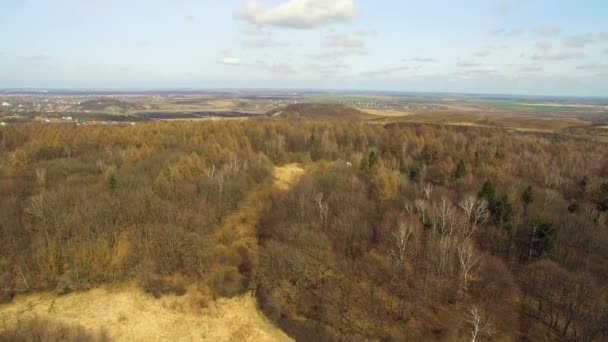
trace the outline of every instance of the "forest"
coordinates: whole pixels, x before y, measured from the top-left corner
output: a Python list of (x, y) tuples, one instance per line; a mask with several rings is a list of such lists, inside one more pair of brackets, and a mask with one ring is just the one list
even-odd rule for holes
[[(17, 295), (50, 290), (58, 295), (132, 281), (153, 297), (183, 293), (190, 284), (217, 298), (253, 293), (262, 312), (291, 337), (304, 341), (608, 341), (608, 145), (599, 142), (554, 134), (510, 131), (505, 129), (406, 123), (376, 124), (352, 121), (318, 122), (264, 118), (239, 121), (189, 122), (154, 122), (131, 125), (18, 124), (0, 128), (0, 302), (9, 303)], [(270, 189), (274, 166), (300, 162), (307, 172), (290, 191), (282, 193)], [(225, 222), (252, 193), (265, 206), (253, 231)]]

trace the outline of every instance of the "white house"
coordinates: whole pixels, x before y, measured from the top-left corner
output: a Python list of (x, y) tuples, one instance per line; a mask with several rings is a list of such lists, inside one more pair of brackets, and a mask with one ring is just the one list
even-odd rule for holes
[(10, 105), (10, 103), (6, 102), (3, 102), (1, 105), (5, 107), (11, 106)]

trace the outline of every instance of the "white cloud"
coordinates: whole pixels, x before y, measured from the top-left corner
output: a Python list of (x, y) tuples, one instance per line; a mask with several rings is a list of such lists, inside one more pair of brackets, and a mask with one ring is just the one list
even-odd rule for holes
[(533, 60), (561, 61), (566, 60), (580, 59), (585, 57), (585, 53), (574, 51), (557, 51), (559, 52), (550, 53), (552, 52), (537, 53), (531, 56), (532, 61)]
[(314, 59), (329, 60), (335, 60), (339, 58), (354, 55), (363, 55), (367, 54), (364, 42), (355, 35), (345, 34), (329, 34), (320, 45), (326, 50), (324, 52), (317, 54), (310, 54), (309, 57)]
[(289, 44), (275, 41), (271, 32), (259, 29), (247, 28), (241, 30), (241, 34), (242, 38), (241, 41), (242, 45), (248, 48), (263, 48), (276, 47), (289, 46)]
[(570, 36), (564, 39), (564, 45), (574, 48), (580, 48), (584, 47), (588, 44), (592, 43), (596, 40), (592, 34), (580, 34), (582, 35), (578, 35)]
[(360, 31), (356, 32), (357, 35), (362, 37), (371, 36), (377, 36), (378, 34), (378, 32), (374, 30), (370, 30), (372, 31)]
[(496, 5), (495, 10), (495, 11), (503, 15), (509, 14), (513, 9), (513, 5), (511, 3), (504, 1)]
[(368, 78), (370, 78), (382, 76), (391, 76), (402, 71), (414, 71), (418, 69), (418, 67), (398, 66), (399, 67), (394, 67), (372, 70), (366, 71), (361, 73), (361, 76)]
[(363, 49), (364, 45), (363, 41), (352, 35), (344, 34), (334, 34), (326, 37), (324, 42), (322, 44), (323, 47), (334, 48), (357, 49)]
[(310, 64), (305, 67), (312, 71), (323, 75), (332, 76), (336, 76), (344, 74), (348, 69), (348, 65), (341, 63), (330, 63), (326, 64), (314, 63), (315, 64)]
[(490, 32), (491, 35), (496, 36), (508, 38), (517, 37), (522, 35), (523, 31), (519, 29), (506, 29), (502, 28), (504, 29), (497, 29)]
[(494, 68), (488, 67), (478, 67), (480, 68), (475, 68), (457, 71), (450, 75), (459, 80), (472, 80), (488, 78), (493, 78), (498, 77), (498, 73)]
[(455, 75), (462, 76), (475, 76), (488, 75), (495, 74), (496, 70), (492, 68), (473, 68), (475, 69), (471, 69), (459, 71), (455, 72)]
[(497, 45), (491, 44), (486, 46), (486, 49), (491, 50), (505, 50), (509, 48), (509, 46), (507, 45)]
[(297, 73), (295, 69), (292, 65), (285, 63), (268, 62), (263, 60), (258, 60), (252, 63), (246, 63), (242, 62), (239, 58), (226, 55), (219, 58), (217, 62), (220, 64), (246, 69), (257, 72), (268, 72), (274, 74), (292, 74)]
[(258, 62), (258, 63), (250, 65), (245, 65), (253, 70), (260, 71), (264, 71), (279, 75), (294, 74), (298, 72), (291, 64), (279, 63), (270, 63), (270, 64), (262, 62)]
[(478, 67), (482, 64), (481, 63), (471, 60), (467, 60), (459, 59), (457, 65), (460, 67), (467, 68)]
[(353, 0), (287, 0), (273, 7), (267, 8), (261, 5), (258, 0), (248, 0), (244, 6), (234, 12), (234, 17), (258, 25), (276, 26), (299, 29), (306, 29), (319, 27), (334, 24), (332, 23), (347, 21), (355, 17), (356, 11)]
[(542, 68), (538, 66), (524, 66), (519, 69), (519, 70), (523, 72), (535, 72), (542, 71)]
[(236, 57), (233, 57), (225, 56), (220, 58), (219, 58), (217, 62), (220, 64), (229, 65), (240, 65), (240, 59)]
[(415, 57), (413, 58), (403, 58), (402, 61), (405, 62), (412, 61), (410, 62), (427, 63), (433, 63), (437, 62), (437, 59), (428, 57)]
[(544, 52), (545, 51), (551, 50), (553, 48), (552, 44), (544, 42), (539, 42), (535, 43), (535, 48), (539, 50)]
[(555, 26), (544, 26), (539, 28), (535, 31), (540, 35), (541, 35), (545, 37), (555, 37), (560, 35), (561, 34), (561, 30), (559, 27)]
[(40, 63), (44, 62), (48, 62), (52, 60), (54, 58), (49, 55), (44, 53), (42, 54), (30, 55), (22, 57), (26, 60), (32, 62)]
[(584, 70), (608, 70), (608, 64), (601, 64), (592, 63), (588, 64), (585, 64), (577, 66), (577, 69)]

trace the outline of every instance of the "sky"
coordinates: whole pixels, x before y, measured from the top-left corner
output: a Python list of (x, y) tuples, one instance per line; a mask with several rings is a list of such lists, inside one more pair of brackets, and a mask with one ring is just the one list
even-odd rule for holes
[(608, 2), (602, 0), (236, 0), (0, 0), (0, 88), (175, 89), (247, 88), (377, 90), (545, 95), (608, 96)]

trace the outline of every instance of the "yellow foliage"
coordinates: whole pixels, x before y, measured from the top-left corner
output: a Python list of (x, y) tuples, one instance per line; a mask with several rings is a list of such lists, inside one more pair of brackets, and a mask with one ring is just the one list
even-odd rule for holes
[(381, 200), (388, 200), (394, 198), (398, 195), (401, 182), (401, 176), (398, 172), (387, 169), (383, 167), (374, 168), (371, 180), (374, 187), (374, 191)]
[(128, 231), (124, 231), (119, 234), (115, 247), (114, 256), (113, 254), (111, 265), (114, 270), (117, 271), (121, 269), (125, 263), (130, 251), (131, 245), (131, 240), (130, 235)]

